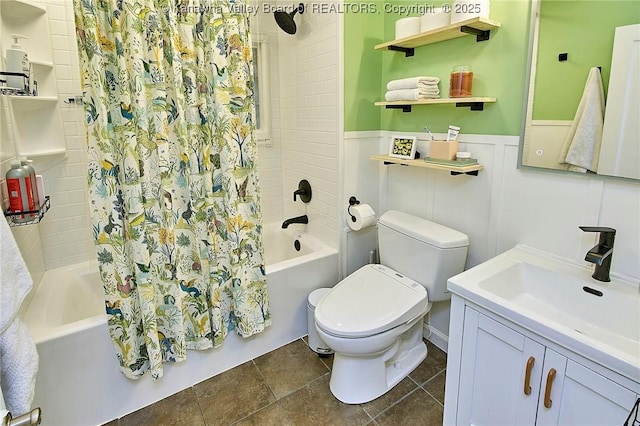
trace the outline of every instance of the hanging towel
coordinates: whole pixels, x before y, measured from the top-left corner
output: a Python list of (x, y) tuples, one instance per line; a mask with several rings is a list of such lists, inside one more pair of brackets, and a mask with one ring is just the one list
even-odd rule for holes
[(404, 78), (406, 79), (393, 80), (388, 83), (386, 88), (388, 91), (406, 89), (424, 88), (431, 87), (436, 87), (440, 81), (440, 79), (436, 77), (418, 76), (419, 77)]
[(577, 109), (573, 122), (566, 139), (559, 160), (559, 164), (566, 164), (568, 170), (582, 172), (591, 171), (596, 172), (598, 164), (603, 129), (605, 104), (604, 99), (604, 93), (600, 71), (596, 66), (590, 69), (582, 97)]
[(7, 408), (13, 415), (17, 416), (30, 411), (35, 389), (35, 380), (38, 367), (38, 356), (35, 345), (26, 326), (16, 316), (25, 297), (32, 287), (32, 279), (17, 246), (4, 215), (0, 222), (0, 379), (0, 384)]
[(420, 89), (416, 88), (412, 89), (392, 90), (385, 93), (385, 101), (395, 101), (427, 99), (434, 99), (439, 98), (439, 89)]

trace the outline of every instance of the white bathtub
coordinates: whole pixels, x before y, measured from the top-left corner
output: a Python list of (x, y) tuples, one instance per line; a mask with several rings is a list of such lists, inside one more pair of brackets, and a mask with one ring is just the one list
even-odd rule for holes
[[(186, 362), (165, 365), (164, 377), (154, 382), (147, 375), (136, 381), (126, 379), (119, 369), (108, 332), (102, 297), (102, 289), (95, 262), (87, 262), (46, 272), (23, 316), (35, 340), (40, 358), (34, 405), (43, 409), (43, 425), (98, 425), (125, 415), (290, 342), (307, 334), (306, 303), (307, 295), (316, 288), (334, 286), (338, 281), (338, 252), (309, 235), (280, 229), (280, 222), (265, 226), (266, 275), (272, 314), (272, 325), (263, 333), (244, 340), (231, 332), (220, 348), (204, 351), (189, 351)], [(294, 245), (296, 238), (300, 242), (301, 250), (296, 252)]]

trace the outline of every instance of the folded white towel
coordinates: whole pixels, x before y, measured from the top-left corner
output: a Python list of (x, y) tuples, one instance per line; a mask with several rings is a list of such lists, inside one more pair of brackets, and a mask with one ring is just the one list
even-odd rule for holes
[(389, 81), (386, 87), (388, 91), (394, 90), (409, 89), (419, 88), (427, 86), (437, 86), (440, 81), (440, 79), (436, 77), (420, 76), (414, 77)]
[(439, 98), (439, 89), (420, 89), (417, 88), (413, 89), (407, 89), (387, 91), (385, 94), (385, 101), (399, 101), (408, 100), (410, 101), (422, 99), (434, 99)]
[(17, 416), (30, 410), (35, 388), (35, 381), (38, 364), (38, 356), (35, 345), (26, 327), (16, 316), (25, 297), (32, 287), (32, 280), (6, 220), (4, 216), (0, 221), (0, 372), (2, 392), (8, 410)]
[(559, 158), (559, 163), (568, 165), (567, 170), (583, 172), (590, 171), (597, 172), (604, 120), (604, 112), (605, 108), (604, 93), (600, 72), (597, 67), (592, 67), (589, 73), (583, 94)]
[(0, 336), (0, 384), (7, 409), (16, 417), (30, 411), (35, 392), (35, 382), (39, 359), (35, 344), (25, 324), (19, 319), (15, 319), (11, 324)]
[(16, 316), (25, 297), (32, 287), (32, 279), (16, 244), (7, 221), (4, 215), (0, 222), (0, 334), (7, 328)]

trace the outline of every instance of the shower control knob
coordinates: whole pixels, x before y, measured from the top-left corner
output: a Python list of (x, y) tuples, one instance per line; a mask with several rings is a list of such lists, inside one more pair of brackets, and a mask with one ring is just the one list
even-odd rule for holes
[(300, 196), (301, 201), (305, 203), (309, 203), (312, 197), (312, 192), (310, 183), (306, 180), (301, 180), (299, 183), (298, 188), (293, 194), (293, 199), (294, 203), (297, 199), (297, 196)]

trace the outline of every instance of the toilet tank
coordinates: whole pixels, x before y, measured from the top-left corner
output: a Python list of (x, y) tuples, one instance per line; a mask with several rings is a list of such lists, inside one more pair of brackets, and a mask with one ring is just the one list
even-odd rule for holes
[(427, 289), (429, 301), (433, 302), (449, 300), (451, 296), (446, 287), (448, 279), (464, 270), (469, 242), (468, 236), (463, 233), (419, 217), (398, 211), (390, 210), (381, 216), (378, 223), (378, 236), (380, 259), (380, 263), (391, 268), (421, 284)]

